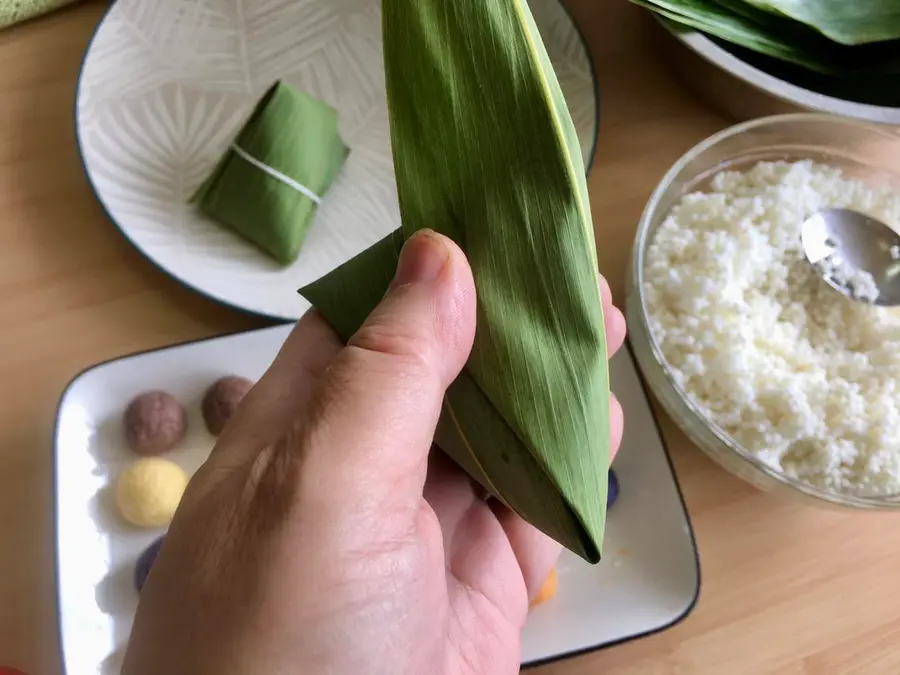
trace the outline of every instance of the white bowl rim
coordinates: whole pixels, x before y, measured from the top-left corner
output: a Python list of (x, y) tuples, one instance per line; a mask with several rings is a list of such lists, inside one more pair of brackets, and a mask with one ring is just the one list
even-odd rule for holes
[(859, 103), (815, 92), (790, 83), (748, 64), (716, 44), (703, 33), (692, 30), (678, 31), (654, 14), (654, 16), (667, 31), (705, 60), (742, 81), (779, 99), (803, 108), (829, 114), (882, 124), (893, 125), (900, 125), (900, 108)]

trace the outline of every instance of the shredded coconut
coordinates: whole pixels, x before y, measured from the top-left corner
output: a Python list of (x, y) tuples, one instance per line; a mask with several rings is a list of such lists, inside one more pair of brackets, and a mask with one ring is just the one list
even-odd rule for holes
[(823, 208), (851, 208), (896, 226), (900, 223), (900, 193), (845, 177), (839, 169), (809, 161), (794, 162), (761, 162), (745, 172), (723, 171), (714, 177), (708, 191), (685, 195), (659, 228), (647, 252), (644, 273), (650, 328), (677, 382), (699, 409), (749, 452), (778, 471), (812, 485), (837, 492), (873, 495), (900, 492), (900, 312), (853, 301), (828, 286), (805, 261), (800, 242), (800, 226), (809, 215)]

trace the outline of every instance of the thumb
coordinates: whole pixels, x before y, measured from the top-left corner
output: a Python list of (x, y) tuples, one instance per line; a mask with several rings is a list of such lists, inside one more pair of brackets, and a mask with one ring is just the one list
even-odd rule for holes
[(426, 229), (409, 238), (401, 252), (396, 275), (389, 292), (327, 369), (313, 398), (305, 434), (304, 473), (312, 482), (306, 495), (352, 513), (382, 514), (400, 509), (416, 515), (420, 505), (427, 469), (427, 459), (447, 388), (461, 371), (471, 351), (475, 329), (475, 288), (472, 273), (463, 253), (450, 239)]

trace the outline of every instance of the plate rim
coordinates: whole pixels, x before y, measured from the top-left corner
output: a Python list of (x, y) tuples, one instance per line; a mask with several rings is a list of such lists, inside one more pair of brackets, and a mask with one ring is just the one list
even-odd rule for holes
[(647, 10), (665, 31), (703, 60), (746, 85), (752, 87), (765, 94), (805, 110), (863, 121), (867, 123), (894, 126), (900, 124), (900, 107), (860, 102), (807, 88), (777, 76), (744, 60), (713, 40), (704, 31), (692, 30), (677, 31), (670, 22)]
[[(276, 330), (297, 323), (296, 321), (281, 321), (267, 327), (246, 329), (179, 341), (174, 343), (130, 352), (108, 358), (82, 368), (73, 375), (63, 388), (58, 400), (52, 433), (52, 501), (54, 561), (53, 571), (56, 603), (57, 644), (62, 675), (69, 675), (64, 644), (62, 613), (61, 561), (59, 503), (59, 432), (62, 412), (67, 399), (73, 389), (83, 378), (110, 364), (152, 354), (206, 343), (210, 343), (244, 335)], [(695, 574), (693, 596), (682, 612), (672, 620), (654, 628), (617, 639), (582, 648), (562, 652), (552, 656), (521, 663), (519, 669), (523, 671), (574, 659), (662, 633), (680, 624), (691, 615), (699, 602), (702, 586), (702, 574), (699, 550), (692, 520), (667, 442), (662, 432), (658, 414), (652, 404), (654, 398), (637, 363), (629, 337), (625, 342), (624, 347), (636, 371), (641, 390), (648, 402), (648, 406), (684, 516), (694, 561)]]
[(693, 596), (680, 614), (670, 621), (648, 630), (592, 646), (561, 653), (555, 656), (535, 660), (522, 664), (521, 669), (526, 670), (574, 659), (585, 656), (662, 633), (680, 624), (692, 614), (699, 601), (702, 588), (702, 568), (699, 549), (693, 523), (666, 439), (662, 432), (659, 415), (652, 404), (655, 399), (637, 363), (636, 357), (630, 339), (627, 337), (623, 346), (635, 367), (640, 387), (646, 399), (656, 433), (659, 438), (669, 470), (687, 526), (687, 532), (694, 558), (694, 568), (695, 572)]
[[(107, 221), (113, 224), (120, 236), (154, 268), (186, 289), (218, 304), (246, 315), (277, 321), (295, 322), (299, 317), (253, 309), (242, 305), (210, 290), (204, 289), (186, 280), (174, 270), (165, 266), (141, 247), (112, 215), (101, 197), (88, 169), (82, 140), (79, 108), (86, 63), (92, 51), (94, 43), (110, 14), (121, 0), (115, 0), (106, 9), (92, 32), (82, 55), (77, 77), (73, 105), (74, 134), (79, 165), (95, 201), (100, 207)], [(589, 176), (594, 166), (598, 148), (600, 124), (602, 111), (600, 89), (593, 51), (580, 25), (565, 0), (554, 0), (562, 9), (571, 21), (588, 58), (595, 108), (595, 122), (592, 142), (585, 173)]]

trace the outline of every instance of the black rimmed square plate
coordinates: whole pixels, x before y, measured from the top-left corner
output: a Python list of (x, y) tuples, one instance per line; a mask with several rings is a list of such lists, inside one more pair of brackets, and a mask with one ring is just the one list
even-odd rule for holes
[[(138, 392), (158, 388), (168, 391), (188, 406), (189, 430), (185, 442), (168, 456), (192, 473), (206, 458), (214, 442), (203, 425), (198, 406), (207, 387), (221, 376), (235, 374), (257, 380), (271, 362), (290, 330), (288, 325), (181, 345), (103, 363), (82, 373), (69, 385), (60, 402), (55, 439), (58, 588), (63, 659), (66, 675), (117, 675), (138, 599), (132, 578), (137, 557), (163, 531), (139, 531), (121, 522), (111, 498), (111, 486), (119, 471), (136, 459), (124, 444), (121, 424), (124, 407)], [(549, 601), (533, 609), (523, 635), (523, 664), (532, 665), (566, 657), (665, 629), (685, 617), (693, 607), (699, 591), (699, 564), (689, 521), (665, 450), (630, 353), (624, 349), (612, 361), (612, 385), (624, 408), (626, 421), (623, 447), (614, 464), (621, 483), (621, 496), (610, 510), (603, 561), (594, 567), (567, 553), (560, 561), (558, 594)]]

